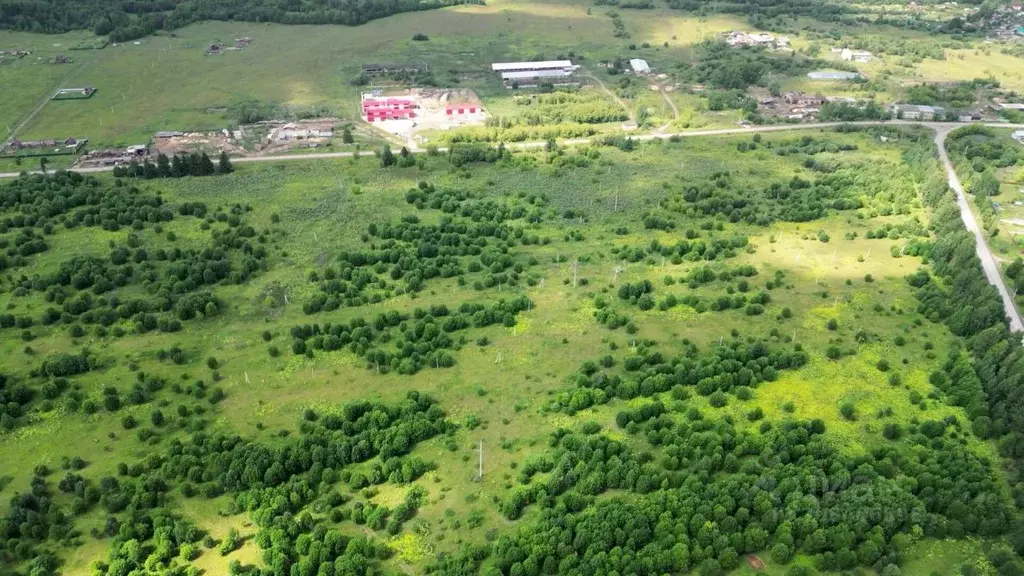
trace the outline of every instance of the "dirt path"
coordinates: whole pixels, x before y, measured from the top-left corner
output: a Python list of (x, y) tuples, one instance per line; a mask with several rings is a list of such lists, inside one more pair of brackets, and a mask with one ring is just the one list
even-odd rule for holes
[(655, 132), (660, 133), (664, 133), (674, 121), (678, 120), (680, 116), (678, 108), (668, 93), (662, 85), (658, 85), (658, 89), (663, 98), (673, 111), (673, 120), (664, 124), (664, 125), (658, 128)]
[(606, 95), (612, 98), (627, 114), (631, 122), (635, 122), (635, 115), (628, 105), (604, 84), (598, 77), (588, 73), (583, 76), (594, 81)]

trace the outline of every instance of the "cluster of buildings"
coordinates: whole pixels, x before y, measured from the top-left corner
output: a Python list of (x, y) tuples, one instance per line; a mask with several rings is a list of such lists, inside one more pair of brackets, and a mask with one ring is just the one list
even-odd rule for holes
[(5, 155), (13, 156), (22, 153), (27, 153), (30, 155), (34, 152), (43, 153), (66, 154), (74, 152), (86, 144), (87, 140), (73, 137), (69, 137), (62, 140), (53, 139), (35, 140), (20, 140), (16, 138), (9, 140), (0, 150)]
[(571, 79), (579, 67), (575, 65), (569, 60), (555, 60), (552, 61), (492, 63), (492, 71), (499, 73), (504, 85), (511, 88), (537, 86), (542, 83), (549, 83), (555, 85), (572, 84)]
[(123, 165), (146, 158), (149, 154), (149, 148), (145, 145), (135, 145), (124, 149), (111, 149), (95, 150), (81, 156), (78, 160), (77, 165), (83, 167), (107, 167)]
[(726, 43), (733, 47), (739, 47), (746, 46), (772, 48), (780, 50), (786, 50), (790, 49), (790, 39), (785, 36), (781, 36), (777, 37), (768, 33), (749, 33), (741, 31), (732, 31), (724, 34), (724, 39)]
[(1004, 4), (996, 8), (987, 19), (984, 24), (989, 30), (990, 37), (1004, 41), (1024, 41), (1024, 6), (1018, 1), (1011, 4)]
[(411, 98), (375, 97), (371, 94), (364, 94), (362, 101), (362, 115), (367, 122), (389, 120), (412, 119), (417, 117), (418, 103)]

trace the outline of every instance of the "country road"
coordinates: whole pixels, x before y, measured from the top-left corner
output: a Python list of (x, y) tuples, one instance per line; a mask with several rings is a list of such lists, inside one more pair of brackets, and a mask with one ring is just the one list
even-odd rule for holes
[[(1006, 315), (1010, 322), (1010, 330), (1014, 332), (1024, 332), (1024, 324), (1015, 306), (1013, 297), (1005, 286), (996, 260), (971, 210), (964, 191), (944, 147), (946, 137), (950, 131), (971, 123), (929, 122), (930, 123), (902, 120), (887, 121), (829, 122), (801, 124), (792, 124), (692, 131), (676, 133), (650, 133), (633, 136), (634, 140), (645, 141), (675, 137), (685, 138), (783, 131), (808, 130), (837, 127), (843, 125), (921, 125), (935, 130), (934, 141), (940, 158), (947, 173), (949, 186), (954, 190), (961, 216), (967, 230), (974, 234), (977, 254), (989, 283), (996, 287), (1002, 299)], [(354, 152), (329, 152), (321, 153), (236, 158), (231, 160), (236, 163), (265, 162), (347, 158), (354, 156)], [(545, 142), (506, 143), (508, 149), (531, 149), (545, 147)], [(978, 123), (989, 127), (1021, 129), (1024, 124), (992, 123)], [(98, 168), (70, 168), (69, 170), (84, 173), (110, 172), (112, 168)], [(566, 139), (562, 145), (581, 145), (591, 143), (591, 138)], [(0, 173), (0, 179), (18, 177), (21, 173)], [(425, 148), (409, 148), (412, 153), (425, 153)], [(446, 152), (448, 148), (440, 147), (438, 152)]]
[(983, 232), (973, 215), (964, 190), (945, 149), (945, 140), (950, 128), (937, 128), (935, 134), (935, 142), (940, 158), (944, 165), (948, 178), (949, 186), (954, 190), (961, 216), (966, 229), (975, 236), (976, 252), (989, 283), (996, 287), (1002, 299), (1006, 315), (1010, 321), (1010, 331), (1015, 332), (1024, 331), (1024, 325), (1016, 308), (1014, 299), (1006, 287), (999, 270), (999, 266), (986, 240)]

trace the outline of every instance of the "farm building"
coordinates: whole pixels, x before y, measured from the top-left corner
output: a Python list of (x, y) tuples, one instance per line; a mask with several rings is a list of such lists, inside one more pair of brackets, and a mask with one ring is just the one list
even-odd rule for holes
[(1011, 133), (1011, 138), (1019, 143), (1024, 144), (1024, 130), (1016, 130)]
[(166, 139), (178, 137), (182, 136), (184, 132), (176, 131), (159, 131), (154, 134), (154, 138), (161, 139)]
[(629, 60), (630, 67), (635, 74), (645, 75), (650, 73), (651, 70), (648, 64), (645, 60), (637, 58)]
[(921, 105), (896, 104), (892, 106), (892, 112), (895, 117), (910, 120), (920, 120), (929, 121), (937, 118), (941, 119), (945, 112), (944, 108)]
[(845, 47), (840, 54), (842, 61), (851, 61), (861, 63), (866, 63), (871, 61), (873, 56), (871, 52), (865, 51), (851, 50)]
[(315, 138), (329, 138), (333, 136), (333, 126), (330, 124), (313, 124), (289, 123), (281, 127), (276, 134), (276, 139), (280, 141), (301, 140)]
[(575, 70), (575, 68), (570, 60), (557, 60), (553, 61), (521, 62), (492, 63), (492, 70), (498, 73), (532, 71), (555, 70)]
[(1004, 102), (997, 105), (999, 110), (1011, 110), (1024, 111), (1024, 103), (1008, 103)]

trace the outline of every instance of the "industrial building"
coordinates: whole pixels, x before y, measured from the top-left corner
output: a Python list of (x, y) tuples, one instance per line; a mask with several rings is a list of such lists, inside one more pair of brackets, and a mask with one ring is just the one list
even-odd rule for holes
[(578, 67), (573, 65), (570, 60), (558, 60), (554, 61), (522, 62), (492, 63), (492, 70), (499, 73), (505, 85), (511, 87), (526, 87), (535, 86), (543, 82), (549, 82), (553, 84), (566, 84), (565, 80), (573, 75)]
[(557, 60), (553, 61), (519, 62), (492, 63), (492, 71), (502, 73), (506, 72), (527, 71), (555, 70), (557, 69), (566, 70), (575, 68), (570, 60)]

